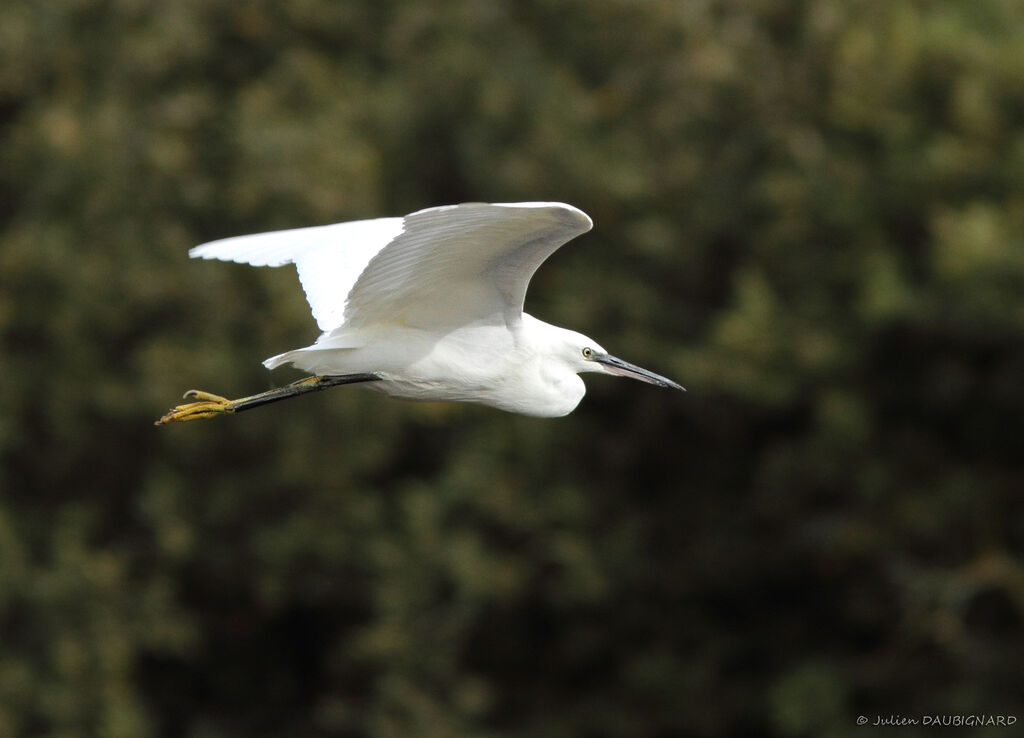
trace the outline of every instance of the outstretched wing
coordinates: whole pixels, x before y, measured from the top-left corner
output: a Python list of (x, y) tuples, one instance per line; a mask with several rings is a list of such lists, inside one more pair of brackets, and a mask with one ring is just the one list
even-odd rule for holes
[(483, 320), (514, 322), (519, 320), (528, 283), (538, 267), (560, 246), (593, 227), (589, 217), (574, 207), (559, 203), (519, 203), (501, 204), (469, 203), (421, 210), (404, 217), (402, 232), (370, 260), (350, 291), (345, 310), (345, 327), (357, 328), (375, 324), (398, 323), (424, 328), (448, 328)]
[(294, 263), (316, 322), (323, 332), (381, 324), (403, 324), (426, 328), (447, 328), (482, 320), (518, 321), (529, 280), (543, 261), (567, 241), (593, 227), (590, 218), (579, 209), (560, 203), (522, 203), (500, 204), (468, 203), (424, 209), (401, 218), (385, 218), (227, 238), (194, 247), (189, 256), (274, 267)]
[(189, 251), (192, 258), (216, 259), (253, 265), (274, 267), (294, 263), (314, 318), (322, 331), (327, 332), (343, 323), (347, 296), (366, 266), (374, 256), (402, 232), (403, 218), (381, 218), (227, 238), (197, 246)]

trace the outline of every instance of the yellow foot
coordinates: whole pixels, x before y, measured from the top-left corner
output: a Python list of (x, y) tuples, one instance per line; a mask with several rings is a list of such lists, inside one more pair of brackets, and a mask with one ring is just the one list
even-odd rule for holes
[(192, 399), (197, 401), (179, 405), (173, 408), (154, 424), (161, 425), (176, 422), (184, 422), (233, 413), (232, 401), (221, 396), (199, 390), (189, 390), (184, 395), (184, 399)]

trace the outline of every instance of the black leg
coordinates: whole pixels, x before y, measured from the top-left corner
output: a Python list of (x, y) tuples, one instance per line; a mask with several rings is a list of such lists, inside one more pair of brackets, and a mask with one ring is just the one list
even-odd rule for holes
[(232, 414), (298, 396), (310, 392), (320, 391), (334, 386), (373, 381), (379, 381), (380, 377), (374, 374), (353, 374), (351, 375), (332, 375), (308, 377), (285, 386), (254, 395), (233, 400), (199, 390), (189, 390), (183, 397), (197, 401), (176, 406), (154, 424), (159, 425), (175, 422), (183, 422), (226, 414)]

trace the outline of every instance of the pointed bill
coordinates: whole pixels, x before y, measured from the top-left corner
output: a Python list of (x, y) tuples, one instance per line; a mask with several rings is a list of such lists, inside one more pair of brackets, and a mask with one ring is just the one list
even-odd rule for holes
[(609, 373), (635, 379), (662, 387), (685, 391), (685, 388), (669, 379), (613, 356), (606, 354), (600, 354), (593, 357), (594, 361), (601, 364)]

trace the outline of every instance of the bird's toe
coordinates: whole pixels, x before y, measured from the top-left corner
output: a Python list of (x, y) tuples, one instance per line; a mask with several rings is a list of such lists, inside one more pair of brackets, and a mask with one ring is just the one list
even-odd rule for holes
[(161, 425), (177, 422), (184, 422), (233, 413), (234, 409), (229, 399), (199, 390), (190, 390), (184, 394), (184, 399), (195, 399), (199, 401), (179, 405), (169, 410), (165, 415), (155, 422), (155, 425)]
[(224, 404), (230, 403), (229, 399), (219, 395), (196, 389), (190, 389), (184, 393), (183, 398)]

